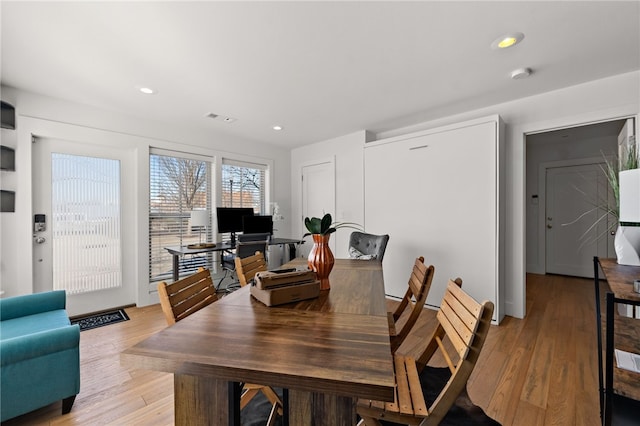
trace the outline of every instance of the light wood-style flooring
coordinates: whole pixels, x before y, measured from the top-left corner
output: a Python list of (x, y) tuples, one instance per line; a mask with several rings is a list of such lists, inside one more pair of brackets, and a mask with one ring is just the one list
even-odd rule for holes
[[(504, 425), (598, 425), (599, 419), (597, 364), (593, 280), (555, 276), (528, 275), (527, 280), (527, 318), (520, 320), (507, 316), (500, 326), (492, 326), (482, 354), (468, 385), (468, 393), (475, 404), (481, 406), (486, 413)], [(82, 332), (81, 337), (81, 391), (70, 414), (61, 417), (61, 404), (57, 403), (4, 423), (8, 425), (173, 425), (173, 380), (170, 374), (140, 370), (129, 370), (120, 366), (119, 352), (167, 326), (158, 305), (142, 308), (127, 308), (130, 321)], [(401, 348), (401, 352), (413, 352), (420, 342), (419, 335), (428, 333), (434, 325), (435, 311), (425, 309), (413, 334)], [(224, 342), (210, 342), (215, 346)], [(395, 302), (389, 301), (390, 310)]]

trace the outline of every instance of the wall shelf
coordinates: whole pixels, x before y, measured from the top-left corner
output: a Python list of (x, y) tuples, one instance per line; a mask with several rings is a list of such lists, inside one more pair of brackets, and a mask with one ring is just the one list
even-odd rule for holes
[(13, 191), (0, 190), (0, 212), (15, 212), (15, 192)]
[(10, 129), (15, 129), (15, 108), (11, 105), (3, 101), (0, 101), (1, 117), (0, 121), (2, 126), (0, 127)]
[(15, 149), (2, 145), (0, 145), (0, 170), (5, 171), (15, 171)]

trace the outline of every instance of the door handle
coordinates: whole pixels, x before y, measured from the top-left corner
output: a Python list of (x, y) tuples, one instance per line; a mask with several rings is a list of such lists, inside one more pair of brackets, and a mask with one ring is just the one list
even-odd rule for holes
[(34, 242), (37, 244), (42, 244), (46, 242), (46, 241), (45, 237), (39, 236), (38, 237), (34, 237)]
[(552, 225), (551, 224), (547, 224), (547, 228), (550, 229), (552, 228)]

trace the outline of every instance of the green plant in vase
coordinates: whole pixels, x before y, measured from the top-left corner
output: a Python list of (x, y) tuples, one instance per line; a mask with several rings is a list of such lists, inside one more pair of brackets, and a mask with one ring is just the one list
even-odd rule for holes
[(303, 235), (303, 238), (311, 234), (314, 244), (308, 257), (308, 264), (309, 268), (315, 271), (321, 283), (321, 290), (326, 290), (330, 289), (329, 276), (335, 262), (335, 259), (329, 245), (329, 239), (331, 234), (335, 232), (340, 228), (351, 228), (360, 230), (361, 226), (352, 222), (334, 222), (331, 215), (328, 213), (321, 218), (315, 217), (306, 217), (304, 221), (305, 226), (308, 232)]
[(307, 236), (316, 234), (327, 235), (336, 232), (337, 229), (342, 228), (349, 228), (361, 230), (362, 228), (359, 224), (351, 222), (333, 222), (331, 214), (327, 213), (322, 218), (314, 217), (306, 217), (304, 221), (305, 226), (308, 232), (304, 234), (303, 238)]

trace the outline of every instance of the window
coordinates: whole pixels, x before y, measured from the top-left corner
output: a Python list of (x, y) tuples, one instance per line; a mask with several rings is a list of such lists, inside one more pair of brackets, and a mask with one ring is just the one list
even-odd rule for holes
[(252, 207), (255, 214), (267, 214), (265, 204), (266, 174), (267, 166), (259, 164), (223, 159), (222, 164), (222, 176), (221, 181), (222, 195), (221, 199), (222, 203), (221, 207)]
[[(172, 257), (164, 248), (168, 246), (188, 245), (199, 241), (200, 229), (189, 227), (190, 212), (195, 209), (205, 209), (211, 213), (211, 163), (207, 159), (180, 153), (175, 156), (170, 153), (153, 150), (150, 156), (149, 266), (149, 277), (151, 282), (170, 279), (172, 275)], [(211, 268), (213, 259), (211, 254), (180, 258), (180, 274), (194, 273), (200, 265)], [(207, 240), (211, 241), (211, 225), (206, 230)]]
[(53, 290), (64, 289), (69, 294), (77, 294), (122, 287), (121, 219), (120, 189), (121, 181), (120, 160), (82, 156), (51, 152), (51, 210)]

